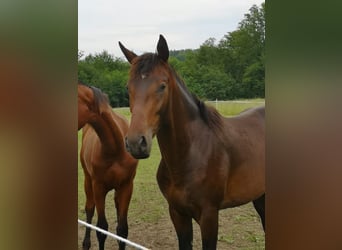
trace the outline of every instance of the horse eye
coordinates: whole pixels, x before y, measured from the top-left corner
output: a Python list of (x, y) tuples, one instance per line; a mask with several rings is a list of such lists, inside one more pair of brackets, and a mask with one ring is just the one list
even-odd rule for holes
[(161, 92), (166, 88), (166, 83), (161, 83), (161, 85), (159, 87), (158, 91)]

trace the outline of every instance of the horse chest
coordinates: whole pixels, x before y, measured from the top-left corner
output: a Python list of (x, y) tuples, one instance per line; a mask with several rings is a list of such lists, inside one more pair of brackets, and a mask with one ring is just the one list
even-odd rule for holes
[(158, 180), (159, 186), (162, 192), (168, 203), (171, 207), (184, 214), (186, 214), (196, 219), (200, 215), (202, 199), (203, 198), (201, 194), (202, 190), (199, 188), (193, 188), (193, 183), (190, 185), (184, 185), (178, 181), (174, 181), (171, 179), (167, 179), (167, 182), (161, 182)]

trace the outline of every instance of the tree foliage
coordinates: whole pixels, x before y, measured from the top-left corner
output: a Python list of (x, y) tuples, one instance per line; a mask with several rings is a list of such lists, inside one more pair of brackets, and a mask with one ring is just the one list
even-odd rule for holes
[[(209, 38), (196, 50), (186, 50), (170, 51), (170, 55), (169, 62), (185, 82), (190, 90), (202, 99), (213, 100), (218, 99), (222, 100), (242, 98), (252, 98), (259, 97), (264, 98), (265, 94), (265, 5), (263, 2), (260, 7), (253, 5), (245, 15), (235, 31), (229, 32), (218, 42), (213, 38)], [(78, 76), (81, 81), (98, 87), (108, 94), (112, 107), (128, 106), (128, 97), (126, 86), (128, 75), (130, 65), (125, 61), (112, 55), (105, 51), (99, 54), (84, 56), (82, 51), (79, 51), (78, 56), (79, 60), (78, 65)]]
[(117, 58), (111, 55), (106, 51), (101, 52), (103, 53), (92, 55), (90, 54), (83, 59), (78, 61), (78, 76), (79, 80), (89, 85), (92, 85), (98, 87), (108, 95), (110, 102), (113, 107), (124, 106), (128, 106), (128, 94), (126, 89), (126, 85), (128, 78), (129, 64), (124, 61), (120, 58)]

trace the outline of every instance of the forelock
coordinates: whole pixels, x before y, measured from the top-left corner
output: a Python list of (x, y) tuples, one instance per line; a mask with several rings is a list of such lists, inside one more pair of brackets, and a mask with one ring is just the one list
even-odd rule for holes
[(158, 54), (150, 53), (146, 53), (136, 58), (132, 63), (131, 72), (130, 72), (132, 77), (137, 78), (135, 77), (140, 77), (148, 75), (156, 66), (163, 63), (162, 59), (161, 59), (156, 55)]

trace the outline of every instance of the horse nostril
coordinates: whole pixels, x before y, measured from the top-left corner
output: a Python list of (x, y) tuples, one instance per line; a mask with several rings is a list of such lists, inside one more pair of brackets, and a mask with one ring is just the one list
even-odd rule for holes
[(129, 146), (127, 137), (125, 137), (125, 146), (128, 151), (129, 151)]
[(145, 136), (141, 136), (140, 140), (139, 141), (139, 145), (142, 147), (146, 147), (147, 146), (147, 142)]

